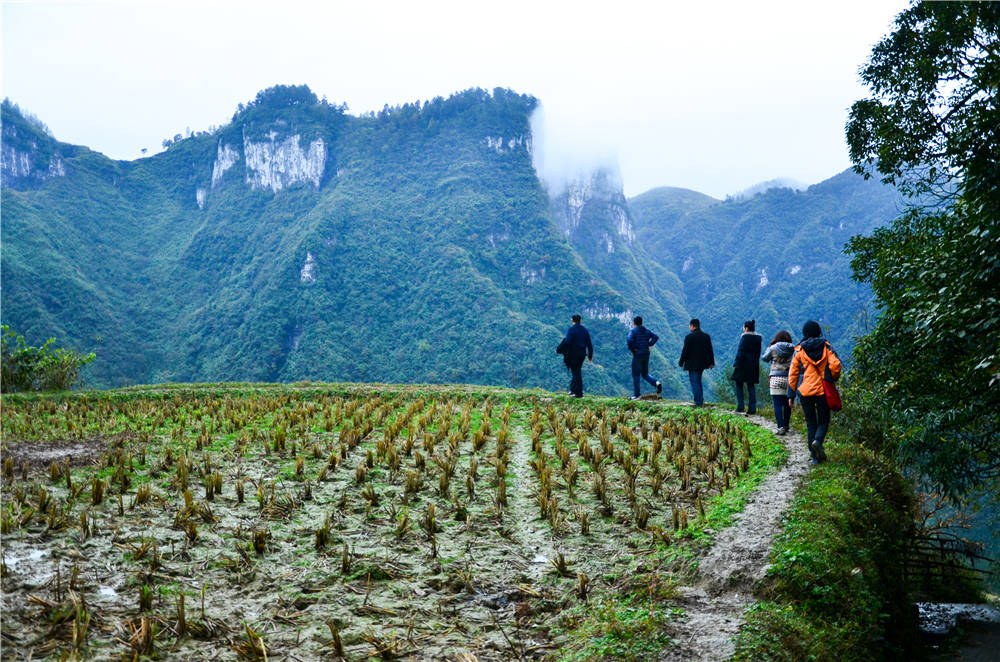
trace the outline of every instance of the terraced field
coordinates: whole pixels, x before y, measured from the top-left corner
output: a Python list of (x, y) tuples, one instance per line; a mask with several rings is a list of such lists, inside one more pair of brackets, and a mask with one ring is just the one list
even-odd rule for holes
[[(782, 445), (758, 427), (724, 413), (657, 401), (580, 400), (540, 392), (479, 388), (300, 385), (177, 386), (55, 396), (5, 396), (3, 401), (2, 490), (3, 598), (2, 646), (4, 659), (376, 659), (508, 660), (602, 656), (645, 659), (657, 653), (631, 641), (630, 628), (655, 628), (632, 641), (666, 651), (671, 645), (671, 622), (684, 616), (675, 602), (676, 587), (714, 532), (728, 522), (755, 484), (784, 458)], [(618, 624), (599, 633), (595, 622)]]

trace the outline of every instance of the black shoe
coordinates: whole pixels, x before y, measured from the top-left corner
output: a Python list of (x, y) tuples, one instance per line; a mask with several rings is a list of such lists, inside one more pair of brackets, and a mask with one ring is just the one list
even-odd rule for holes
[(816, 460), (821, 463), (826, 461), (826, 455), (822, 443), (818, 441), (813, 441), (810, 446), (810, 447), (814, 454)]
[(656, 393), (659, 394), (662, 392), (662, 384), (659, 380), (656, 383)]

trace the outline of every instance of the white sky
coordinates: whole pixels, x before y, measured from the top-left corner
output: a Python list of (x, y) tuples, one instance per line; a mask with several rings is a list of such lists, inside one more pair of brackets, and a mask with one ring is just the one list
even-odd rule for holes
[(88, 146), (117, 159), (138, 158), (141, 148), (158, 151), (163, 138), (227, 123), (238, 105), (275, 83), (308, 84), (315, 93), (358, 113), (473, 88), (506, 87), (538, 97), (545, 106), (545, 150), (565, 161), (617, 157), (628, 196), (662, 185), (687, 187), (718, 197), (779, 176), (814, 184), (850, 166), (843, 129), (851, 103), (866, 94), (856, 75), (874, 43), (890, 29), (893, 18), (909, 4), (900, 0), (847, 0), (839, 2), (672, 2), (506, 0), (502, 2), (353, 0), (244, 2), (4, 2), (2, 17), (2, 94), (47, 124), (59, 140)]

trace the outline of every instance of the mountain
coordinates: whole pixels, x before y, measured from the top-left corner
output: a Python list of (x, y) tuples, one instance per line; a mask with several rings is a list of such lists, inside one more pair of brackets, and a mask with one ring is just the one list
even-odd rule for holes
[(849, 358), (854, 337), (862, 333), (872, 311), (870, 289), (850, 279), (850, 259), (842, 250), (850, 236), (868, 233), (897, 216), (904, 202), (897, 190), (847, 171), (801, 191), (776, 187), (748, 198), (719, 201), (682, 189), (655, 189), (629, 200), (634, 215), (637, 240), (642, 243), (652, 259), (680, 278), (684, 302), (715, 340), (716, 351), (727, 357), (734, 352), (744, 320), (755, 319), (766, 344), (778, 329), (787, 329), (798, 339), (805, 320), (816, 319), (842, 357)]
[[(171, 141), (165, 152), (134, 161), (114, 161), (87, 148), (60, 143), (39, 123), (6, 100), (2, 107), (2, 319), (35, 343), (54, 336), (64, 345), (98, 353), (85, 376), (97, 386), (173, 381), (278, 381), (461, 382), (565, 389), (567, 374), (553, 351), (575, 311), (584, 315), (596, 347), (595, 363), (584, 370), (587, 391), (625, 394), (631, 382), (624, 340), (632, 315), (640, 313), (662, 338), (650, 365), (671, 396), (687, 390), (673, 365), (690, 315), (698, 314), (724, 335), (755, 309), (761, 324), (794, 323), (810, 311), (839, 330), (854, 311), (843, 307), (842, 289), (863, 302), (868, 293), (850, 284), (840, 246), (854, 231), (867, 231), (889, 218), (882, 190), (848, 173), (800, 193), (784, 189), (725, 203), (681, 189), (658, 189), (627, 201), (616, 172), (599, 171), (550, 192), (532, 167), (530, 116), (538, 101), (507, 90), (473, 90), (356, 117), (316, 97), (307, 87), (276, 86), (261, 92), (220, 129)], [(813, 292), (777, 283), (796, 266), (835, 288), (836, 300)]]
[[(620, 319), (630, 302), (583, 263), (555, 224), (548, 197), (531, 166), (529, 117), (537, 101), (505, 90), (476, 90), (355, 118), (317, 99), (307, 88), (276, 87), (263, 92), (218, 132), (177, 140), (163, 153), (133, 162), (113, 161), (87, 149), (60, 145), (30, 127), (12, 104), (4, 103), (4, 183), (3, 320), (34, 340), (56, 335), (65, 345), (98, 351), (88, 378), (99, 385), (185, 380), (329, 380), (463, 382), (564, 388), (565, 372), (554, 351), (574, 311), (592, 310), (610, 313), (587, 323), (601, 352), (626, 331)], [(588, 369), (588, 389), (624, 393), (623, 369), (611, 363)], [(61, 168), (49, 166), (57, 152)]]
[[(679, 351), (683, 336), (676, 322), (686, 315), (683, 298), (679, 296), (680, 282), (673, 274), (648, 257), (642, 245), (636, 241), (635, 219), (623, 191), (620, 175), (616, 170), (601, 168), (588, 175), (572, 178), (560, 192), (550, 192), (550, 206), (557, 225), (566, 239), (585, 264), (602, 279), (616, 288), (629, 304), (626, 310), (616, 310), (597, 306), (585, 307), (582, 312), (586, 317), (607, 320), (616, 320), (626, 329), (631, 328), (634, 316), (641, 315), (645, 324), (660, 336), (660, 344), (651, 351), (650, 374), (662, 380), (666, 392), (680, 395), (686, 391), (678, 372), (670, 369), (671, 361), (666, 355), (673, 356)], [(631, 357), (625, 353), (625, 333), (612, 348), (629, 363)]]
[(798, 191), (804, 190), (809, 187), (801, 182), (788, 178), (777, 178), (761, 182), (740, 191), (730, 196), (732, 199), (741, 200), (750, 198), (756, 195), (761, 194), (773, 189), (786, 188)]

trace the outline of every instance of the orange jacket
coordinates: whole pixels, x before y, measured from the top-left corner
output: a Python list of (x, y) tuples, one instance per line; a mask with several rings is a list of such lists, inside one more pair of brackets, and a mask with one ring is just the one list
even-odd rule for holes
[[(822, 351), (819, 360), (812, 359), (800, 343), (796, 348), (791, 363), (789, 374), (789, 389), (794, 392), (797, 388), (799, 396), (824, 396), (822, 381), (827, 366), (834, 381), (839, 377), (842, 367), (840, 360), (830, 347), (829, 343), (822, 341)], [(801, 374), (802, 380), (801, 384), (797, 383)], [(809, 343), (809, 340), (803, 342)]]

